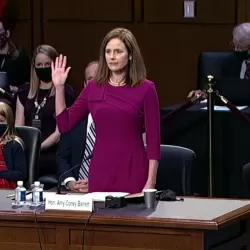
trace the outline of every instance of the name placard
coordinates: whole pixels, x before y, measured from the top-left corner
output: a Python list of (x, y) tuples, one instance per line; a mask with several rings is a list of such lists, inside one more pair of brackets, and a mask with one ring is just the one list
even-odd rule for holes
[(84, 195), (60, 195), (52, 193), (46, 196), (45, 206), (45, 210), (61, 210), (80, 211), (87, 211), (92, 212), (93, 210), (93, 200), (89, 197), (84, 197)]

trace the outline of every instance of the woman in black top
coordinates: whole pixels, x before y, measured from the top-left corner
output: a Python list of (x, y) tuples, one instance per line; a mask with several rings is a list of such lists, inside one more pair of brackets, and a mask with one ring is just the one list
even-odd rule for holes
[[(56, 126), (55, 111), (55, 90), (53, 86), (51, 75), (51, 62), (55, 60), (58, 55), (57, 51), (52, 47), (48, 45), (40, 45), (36, 50), (33, 56), (31, 68), (30, 84), (23, 84), (18, 92), (16, 108), (16, 125), (23, 125), (36, 127), (40, 129), (42, 142), (41, 145), (41, 150), (38, 174), (39, 176), (56, 173), (56, 156), (57, 144), (60, 138), (60, 134)], [(67, 102), (67, 106), (71, 106), (74, 101), (74, 92), (71, 87), (67, 86), (65, 94)]]
[(7, 77), (8, 83), (10, 87), (11, 92), (16, 92), (18, 87), (23, 84), (29, 82), (30, 72), (30, 63), (29, 59), (27, 55), (23, 49), (15, 45), (10, 38), (10, 33), (8, 23), (4, 21), (0, 21), (0, 72), (7, 72)]

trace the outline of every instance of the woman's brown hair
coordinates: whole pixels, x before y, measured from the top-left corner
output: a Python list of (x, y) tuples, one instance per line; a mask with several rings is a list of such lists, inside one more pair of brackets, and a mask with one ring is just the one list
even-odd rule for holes
[(109, 41), (115, 38), (120, 39), (125, 45), (128, 51), (129, 56), (131, 56), (131, 60), (129, 60), (126, 78), (126, 84), (134, 87), (140, 84), (140, 82), (146, 78), (146, 69), (143, 58), (141, 54), (140, 49), (136, 40), (132, 32), (127, 29), (123, 28), (117, 28), (110, 31), (105, 37), (102, 42), (100, 50), (99, 63), (97, 73), (95, 78), (96, 82), (100, 85), (107, 82), (110, 76), (110, 71), (107, 64), (105, 57), (105, 53), (106, 47)]
[(2, 142), (6, 143), (9, 141), (13, 140), (17, 141), (24, 149), (24, 144), (22, 140), (18, 135), (15, 128), (15, 124), (14, 117), (11, 107), (7, 104), (3, 102), (0, 102), (0, 115), (4, 117), (6, 120), (6, 129), (2, 136), (1, 137), (0, 142)]

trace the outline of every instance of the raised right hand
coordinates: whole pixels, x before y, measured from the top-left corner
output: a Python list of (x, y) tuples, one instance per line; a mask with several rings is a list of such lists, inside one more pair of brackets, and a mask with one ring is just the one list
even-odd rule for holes
[(64, 85), (68, 76), (69, 70), (70, 72), (71, 67), (66, 68), (67, 61), (67, 57), (62, 55), (61, 54), (58, 58), (57, 56), (55, 63), (53, 61), (51, 65), (52, 77), (52, 81), (55, 87), (65, 86)]

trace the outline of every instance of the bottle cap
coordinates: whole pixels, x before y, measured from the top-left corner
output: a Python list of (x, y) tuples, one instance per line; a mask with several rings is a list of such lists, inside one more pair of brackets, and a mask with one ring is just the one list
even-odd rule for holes
[(40, 183), (41, 182), (38, 181), (34, 182), (34, 185), (37, 187), (41, 186), (40, 185)]
[(17, 186), (23, 186), (23, 181), (18, 181), (17, 184)]

